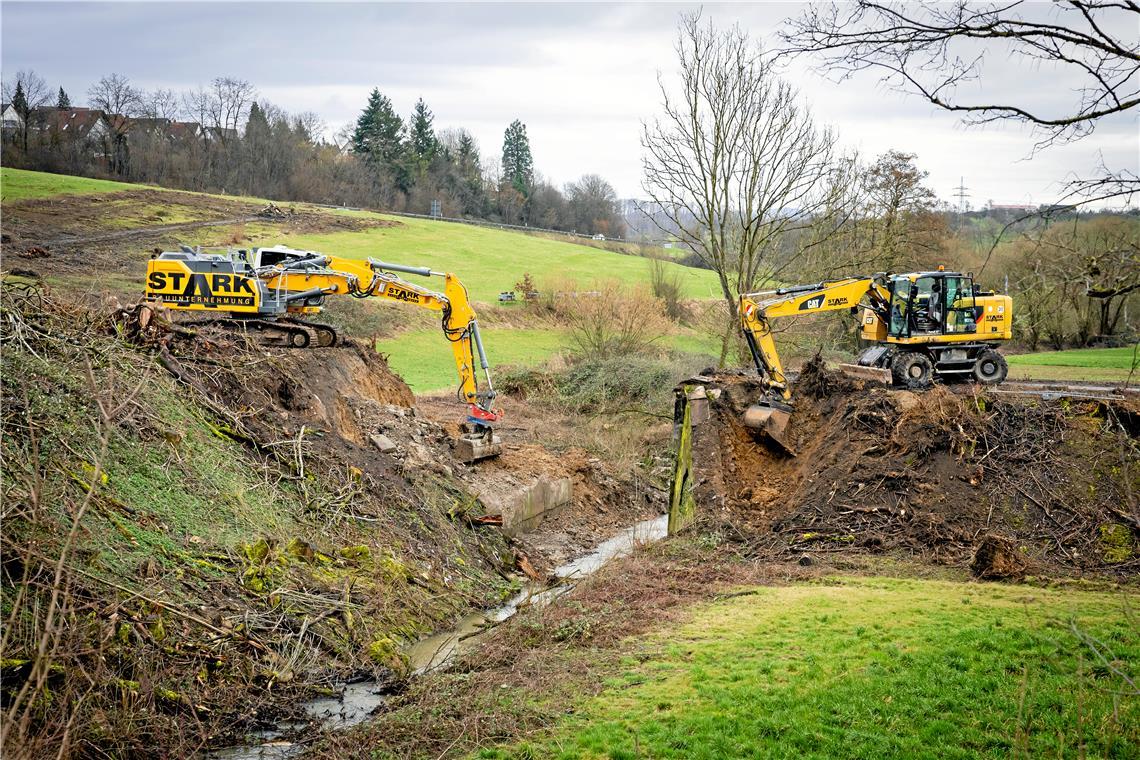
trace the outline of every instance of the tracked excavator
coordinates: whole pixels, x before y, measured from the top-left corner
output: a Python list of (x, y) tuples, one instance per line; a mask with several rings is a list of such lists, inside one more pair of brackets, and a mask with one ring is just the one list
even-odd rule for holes
[[(149, 260), (145, 296), (169, 309), (202, 312), (209, 315), (190, 324), (216, 325), (257, 335), (262, 342), (298, 348), (336, 345), (337, 333), (329, 326), (302, 319), (320, 312), (327, 297), (379, 298), (441, 312), (443, 336), (450, 343), (460, 381), (458, 397), (469, 408), (455, 447), (459, 460), (472, 462), (501, 454), (501, 443), (493, 428), (502, 412), (494, 407), (495, 396), (479, 326), (464, 285), (454, 274), (370, 259), (364, 261), (278, 246), (211, 254), (184, 246), (181, 250), (162, 252)], [(436, 291), (400, 278), (397, 273), (443, 278), (443, 291)], [(485, 387), (480, 387), (479, 369), (485, 378)]]
[(935, 380), (966, 379), (989, 385), (1004, 381), (1009, 367), (996, 347), (1012, 338), (1012, 299), (1007, 295), (981, 291), (974, 283), (972, 275), (946, 271), (941, 267), (936, 271), (854, 277), (741, 295), (739, 309), (742, 328), (764, 390), (764, 399), (745, 410), (744, 425), (765, 435), (791, 454), (784, 434), (792, 411), (792, 393), (774, 341), (771, 323), (775, 319), (844, 310), (861, 315), (861, 339), (869, 345), (853, 364), (839, 365), (846, 373), (913, 390), (927, 389)]

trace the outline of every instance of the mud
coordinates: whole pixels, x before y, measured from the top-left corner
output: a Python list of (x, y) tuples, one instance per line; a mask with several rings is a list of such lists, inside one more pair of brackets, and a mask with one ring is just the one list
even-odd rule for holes
[[(503, 455), (469, 467), (456, 466), (455, 476), (480, 497), (484, 506), (493, 514), (517, 492), (541, 479), (570, 479), (573, 497), (571, 503), (544, 516), (539, 526), (516, 537), (517, 543), (542, 573), (550, 573), (559, 565), (586, 552), (628, 526), (660, 515), (667, 510), (667, 483), (644, 476), (636, 467), (625, 468), (566, 440), (567, 426), (573, 423), (554, 414), (544, 415), (513, 396), (503, 403), (508, 406), (501, 432), (505, 442)], [(448, 435), (456, 434), (460, 408), (450, 395), (432, 395), (418, 398), (416, 412), (441, 425)]]
[[(1140, 543), (1140, 523), (1135, 494), (1140, 493), (1135, 414), (1129, 403), (1082, 399), (1027, 399), (988, 393), (978, 387), (957, 394), (941, 386), (920, 394), (893, 390), (846, 378), (817, 364), (806, 367), (797, 382), (799, 392), (787, 435), (798, 456), (789, 457), (739, 424), (742, 411), (760, 395), (756, 382), (742, 375), (720, 374), (709, 385), (721, 391), (712, 404), (712, 423), (698, 436), (694, 461), (703, 463), (697, 491), (698, 507), (746, 529), (748, 539), (758, 550), (783, 556), (900, 551), (937, 563), (967, 567), (980, 551), (979, 574), (984, 577), (1019, 577), (1027, 573), (1082, 574), (1134, 574), (1139, 566), (1132, 550), (1113, 555), (1104, 545), (1104, 531), (1126, 536), (1130, 548)], [(993, 534), (1003, 536), (1002, 552), (993, 551)]]

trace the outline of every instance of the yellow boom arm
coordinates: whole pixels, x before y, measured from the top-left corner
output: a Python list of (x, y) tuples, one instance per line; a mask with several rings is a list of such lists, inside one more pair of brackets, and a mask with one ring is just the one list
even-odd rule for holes
[[(391, 264), (372, 259), (364, 261), (314, 253), (310, 259), (284, 263), (263, 269), (257, 273), (270, 289), (279, 289), (290, 292), (318, 291), (322, 294), (341, 294), (362, 298), (375, 297), (410, 304), (442, 313), (442, 326), (445, 336), (451, 345), (460, 381), (459, 396), (464, 402), (473, 405), (472, 414), (482, 422), (494, 421), (499, 414), (491, 407), (495, 395), (475, 313), (469, 300), (466, 288), (454, 274), (435, 272), (428, 268)], [(442, 293), (408, 282), (398, 277), (394, 272), (444, 277), (444, 287)], [(476, 360), (483, 372), (486, 382), (486, 390), (479, 389)]]
[(889, 300), (889, 290), (875, 277), (845, 279), (742, 295), (740, 299), (740, 315), (743, 331), (755, 364), (767, 389), (777, 392), (783, 401), (789, 401), (791, 396), (783, 366), (778, 354), (772, 332), (770, 321), (778, 317), (799, 316), (846, 309), (854, 311), (862, 305), (885, 314)]

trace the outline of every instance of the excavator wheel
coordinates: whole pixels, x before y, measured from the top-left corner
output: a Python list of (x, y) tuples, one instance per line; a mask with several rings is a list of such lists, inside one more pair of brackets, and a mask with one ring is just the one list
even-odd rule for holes
[(911, 390), (920, 390), (928, 388), (932, 385), (934, 368), (933, 363), (925, 354), (911, 351), (904, 351), (897, 354), (891, 361), (891, 373), (895, 385)]
[(311, 337), (305, 328), (288, 328), (286, 332), (286, 338), (288, 346), (292, 348), (307, 348), (311, 342)]
[(1008, 366), (1006, 361), (1000, 353), (992, 349), (984, 349), (978, 356), (974, 364), (973, 373), (974, 377), (979, 383), (995, 385), (1004, 381), (1008, 373)]

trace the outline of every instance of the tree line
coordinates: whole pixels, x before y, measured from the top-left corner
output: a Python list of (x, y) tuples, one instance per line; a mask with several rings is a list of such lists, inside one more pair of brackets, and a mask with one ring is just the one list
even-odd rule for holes
[(437, 129), (432, 111), (421, 98), (405, 121), (379, 89), (372, 90), (356, 121), (332, 135), (319, 115), (311, 112), (292, 114), (264, 100), (249, 81), (223, 76), (191, 91), (141, 90), (118, 73), (103, 77), (87, 90), (87, 107), (77, 108), (62, 87), (54, 91), (33, 71), (21, 71), (4, 84), (4, 106), (19, 115), (18, 123), (4, 122), (3, 165), (80, 175), (108, 177), (183, 189), (376, 208), (395, 211), (459, 217), (617, 237), (624, 235), (625, 227), (616, 193), (606, 179), (591, 173), (560, 188), (537, 173), (525, 124), (516, 118), (505, 130), (501, 154), (485, 156), (471, 133), (463, 128)]
[[(862, 70), (869, 56), (913, 53), (913, 38), (885, 39), (883, 30), (859, 28), (880, 10), (876, 4), (859, 0), (851, 12), (809, 9), (784, 37), (790, 47), (775, 54), (764, 50), (739, 26), (719, 30), (697, 12), (682, 14), (677, 37), (678, 75), (675, 85), (662, 79), (660, 116), (645, 123), (642, 138), (647, 217), (664, 233), (674, 235), (693, 257), (717, 273), (724, 304), (721, 363), (735, 347), (738, 296), (778, 282), (817, 282), (826, 278), (883, 271), (928, 270), (940, 264), (977, 274), (985, 285), (1007, 287), (1018, 303), (1014, 326), (1029, 345), (1084, 345), (1125, 340), (1137, 334), (1140, 296), (1140, 220), (1135, 214), (1100, 217), (1074, 213), (1071, 205), (1094, 200), (1128, 201), (1138, 187), (1126, 169), (1069, 185), (1061, 204), (1030, 213), (978, 240), (971, 220), (940, 207), (913, 155), (892, 150), (869, 163), (842, 148), (835, 129), (816, 122), (797, 90), (779, 75), (782, 56), (835, 50), (832, 46), (851, 43), (850, 58), (834, 65), (840, 73)], [(1077, 138), (1091, 131), (1100, 113), (1083, 102), (1073, 128), (1043, 121), (1044, 143)], [(969, 31), (979, 10), (958, 2), (958, 16), (936, 3), (919, 3), (922, 13), (947, 25), (960, 18)], [(981, 13), (1004, 26), (1016, 26), (1023, 10), (1018, 3)], [(1140, 61), (1140, 52), (1121, 53), (1114, 48), (1107, 58), (1090, 52), (1106, 71), (1128, 68), (1122, 57)], [(969, 113), (1035, 123), (1014, 105)], [(1114, 10), (1085, 8), (1092, 16)], [(1112, 113), (1136, 106), (1130, 102)]]

